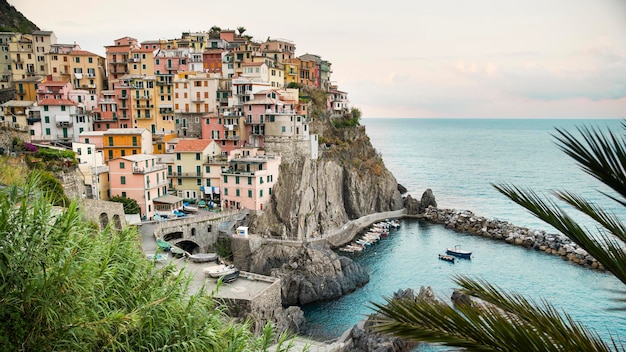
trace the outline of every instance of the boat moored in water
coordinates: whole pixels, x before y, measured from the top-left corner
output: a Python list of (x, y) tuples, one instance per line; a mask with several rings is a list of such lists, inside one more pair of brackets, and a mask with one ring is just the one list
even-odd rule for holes
[(465, 259), (471, 259), (472, 252), (470, 251), (462, 250), (459, 245), (457, 245), (453, 248), (447, 248), (446, 250), (446, 254)]
[(454, 263), (456, 259), (457, 258), (451, 255), (439, 254), (438, 257), (441, 261), (442, 260), (449, 262)]

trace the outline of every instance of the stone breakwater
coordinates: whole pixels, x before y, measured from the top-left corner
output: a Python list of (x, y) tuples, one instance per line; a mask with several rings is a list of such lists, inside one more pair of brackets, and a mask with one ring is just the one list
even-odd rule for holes
[(562, 234), (549, 234), (544, 231), (515, 226), (505, 221), (496, 220), (474, 215), (470, 210), (440, 209), (432, 206), (425, 209), (424, 218), (431, 222), (445, 225), (446, 228), (459, 232), (467, 233), (497, 240), (501, 240), (508, 243), (538, 250), (551, 254), (558, 255), (576, 264), (600, 270), (605, 270), (602, 265), (582, 248)]

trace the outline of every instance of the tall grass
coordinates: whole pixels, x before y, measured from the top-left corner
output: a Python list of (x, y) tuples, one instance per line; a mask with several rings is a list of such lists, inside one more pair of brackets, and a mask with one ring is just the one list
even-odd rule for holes
[(84, 221), (76, 202), (61, 210), (53, 209), (43, 194), (37, 191), (37, 179), (31, 179), (26, 182), (0, 189), (0, 322), (0, 351), (157, 351), (264, 351), (276, 339), (269, 325), (260, 337), (253, 336), (248, 323), (238, 324), (229, 321), (207, 293), (188, 294), (189, 277), (184, 273), (173, 276), (173, 267), (156, 268), (154, 263), (147, 261), (139, 247), (136, 230), (129, 228), (119, 231), (108, 228), (102, 231), (95, 230)]

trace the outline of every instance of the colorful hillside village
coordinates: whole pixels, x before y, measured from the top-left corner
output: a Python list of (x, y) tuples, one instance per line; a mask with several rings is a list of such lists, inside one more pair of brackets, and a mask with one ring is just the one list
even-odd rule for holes
[(239, 209), (262, 210), (270, 199), (281, 161), (281, 153), (267, 153), (265, 143), (297, 143), (313, 158), (317, 158), (317, 137), (309, 133), (311, 102), (301, 97), (303, 86), (323, 90), (327, 97), (327, 109), (330, 114), (342, 114), (350, 108), (347, 93), (340, 91), (331, 78), (331, 63), (314, 54), (295, 55), (295, 44), (289, 40), (268, 38), (265, 42), (258, 42), (233, 30), (213, 29), (206, 32), (183, 32), (181, 38), (139, 41), (131, 37), (118, 38), (105, 48), (106, 58), (82, 49), (78, 44), (59, 44), (53, 31), (36, 31), (31, 34), (0, 32), (0, 107), (0, 124), (3, 129), (26, 132), (31, 143), (38, 146), (46, 145), (73, 150), (79, 162), (80, 174), (84, 176), (85, 197), (104, 200), (119, 196), (135, 199), (140, 207), (143, 220), (169, 216), (184, 204), (209, 209)]

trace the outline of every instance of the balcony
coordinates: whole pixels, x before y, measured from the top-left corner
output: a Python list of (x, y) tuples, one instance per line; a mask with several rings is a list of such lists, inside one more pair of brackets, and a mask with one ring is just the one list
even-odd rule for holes
[(129, 99), (129, 95), (120, 95), (119, 98), (120, 99), (122, 100)]
[(63, 135), (57, 135), (57, 140), (64, 140), (62, 141), (72, 140), (73, 138), (73, 136)]
[(150, 167), (133, 167), (133, 174), (143, 174), (150, 173), (163, 170), (166, 169), (166, 165), (162, 164), (157, 164), (157, 165)]
[(193, 97), (195, 98), (191, 98), (191, 102), (194, 103), (203, 103), (205, 101), (204, 98), (200, 97)]
[(172, 173), (168, 173), (168, 177), (185, 178), (202, 178), (203, 176), (203, 174), (202, 173), (194, 172), (170, 172)]
[[(148, 95), (142, 95), (140, 96), (136, 96), (136, 100), (148, 100), (152, 98)], [(142, 87), (141, 89), (143, 89)]]
[(57, 127), (71, 127), (73, 124), (73, 122), (71, 121), (57, 121), (56, 124)]
[(207, 156), (206, 162), (202, 163), (205, 164), (215, 164), (228, 165), (229, 162), (228, 161), (227, 157), (211, 157)]
[(98, 117), (94, 116), (94, 122), (114, 122), (118, 120), (118, 118), (116, 117), (105, 118), (103, 117)]
[(160, 181), (155, 183), (147, 182), (146, 184), (146, 188), (149, 189), (154, 189), (159, 188), (163, 186), (169, 186), (170, 184), (168, 180), (167, 179), (165, 180), (158, 180)]
[(234, 175), (253, 176), (255, 175), (255, 172), (253, 171), (237, 170), (229, 168), (222, 168), (222, 174)]

